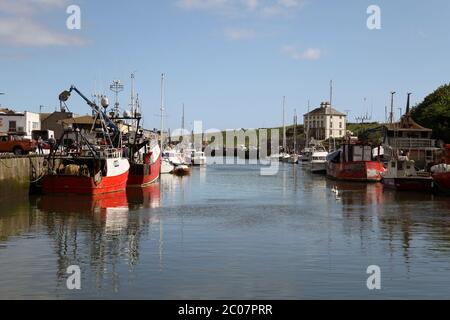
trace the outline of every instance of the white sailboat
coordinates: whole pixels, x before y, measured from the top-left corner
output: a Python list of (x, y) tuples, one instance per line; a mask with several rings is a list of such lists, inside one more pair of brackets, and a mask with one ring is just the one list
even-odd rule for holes
[(285, 114), (285, 106), (286, 98), (284, 95), (283, 100), (283, 147), (283, 151), (280, 155), (280, 161), (285, 162), (289, 162), (291, 157), (289, 153), (287, 151), (287, 137), (286, 133)]
[[(165, 76), (163, 73), (161, 76), (161, 105), (160, 109), (161, 113), (161, 126), (160, 141), (161, 145), (160, 149), (164, 151), (164, 143), (165, 139), (164, 134), (164, 113), (165, 109), (164, 102), (164, 84)], [(161, 158), (161, 174), (172, 174), (175, 168), (168, 158), (164, 156), (164, 152)]]

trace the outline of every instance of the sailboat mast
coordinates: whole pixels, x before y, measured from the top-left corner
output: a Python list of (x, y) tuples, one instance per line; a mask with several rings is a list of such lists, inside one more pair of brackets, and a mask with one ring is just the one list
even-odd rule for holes
[(160, 136), (161, 142), (161, 151), (165, 150), (164, 149), (164, 113), (165, 109), (164, 102), (164, 86), (165, 76), (164, 72), (161, 76), (161, 105), (160, 109), (161, 113), (161, 132)]
[(181, 128), (184, 133), (185, 125), (185, 105), (183, 102), (182, 107), (182, 119)]
[(297, 112), (298, 111), (294, 110), (294, 154), (297, 154), (297, 125), (298, 123)]
[(306, 146), (304, 147), (308, 147), (309, 145), (309, 137), (310, 121), (310, 100), (308, 100), (307, 118), (306, 135)]
[(283, 96), (283, 152), (286, 152), (287, 139), (286, 134), (285, 114), (285, 104), (286, 98), (287, 97)]

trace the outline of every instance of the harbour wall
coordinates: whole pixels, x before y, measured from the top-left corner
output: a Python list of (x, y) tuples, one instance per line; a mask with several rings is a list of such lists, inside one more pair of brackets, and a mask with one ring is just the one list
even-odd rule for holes
[(41, 156), (7, 157), (0, 157), (0, 191), (2, 193), (16, 189), (25, 189), (30, 188), (30, 184), (39, 178), (44, 172), (46, 168), (46, 159)]

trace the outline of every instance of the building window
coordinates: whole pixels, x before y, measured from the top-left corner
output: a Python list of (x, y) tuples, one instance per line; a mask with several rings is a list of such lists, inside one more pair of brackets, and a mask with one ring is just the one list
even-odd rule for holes
[(333, 130), (330, 130), (330, 136), (333, 136)]
[(342, 136), (342, 130), (340, 130), (339, 133), (340, 136)]
[(16, 121), (9, 121), (9, 131), (12, 132), (17, 132), (17, 125)]
[(339, 123), (339, 128), (342, 129), (342, 122)]
[(333, 128), (333, 122), (330, 123), (330, 128)]
[(39, 130), (39, 122), (33, 122), (32, 125), (33, 130)]

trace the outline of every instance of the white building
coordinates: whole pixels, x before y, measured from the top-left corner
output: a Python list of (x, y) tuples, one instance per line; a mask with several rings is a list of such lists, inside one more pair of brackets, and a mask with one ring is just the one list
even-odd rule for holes
[(27, 138), (32, 139), (32, 131), (37, 130), (41, 130), (40, 114), (29, 112), (18, 113), (8, 109), (0, 109), (0, 134), (14, 134), (21, 135)]
[(309, 113), (304, 115), (304, 121), (305, 129), (309, 134), (309, 138), (313, 138), (320, 141), (325, 140), (332, 138), (341, 138), (345, 137), (347, 129), (347, 115), (336, 110), (332, 108), (329, 102), (323, 102), (320, 107), (314, 110)]

